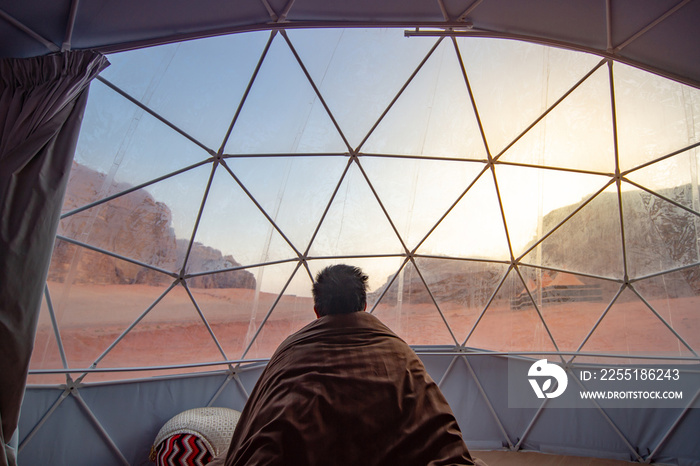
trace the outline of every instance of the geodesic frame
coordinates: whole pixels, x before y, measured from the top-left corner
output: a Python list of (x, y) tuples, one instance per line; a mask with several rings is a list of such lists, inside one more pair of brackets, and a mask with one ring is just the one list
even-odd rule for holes
[[(508, 277), (514, 274), (526, 292), (556, 351), (502, 351), (509, 354), (517, 353), (525, 354), (552, 355), (552, 356), (572, 356), (572, 359), (579, 355), (591, 356), (590, 353), (581, 353), (581, 349), (626, 288), (633, 290), (635, 282), (667, 273), (673, 273), (698, 267), (697, 259), (661, 272), (654, 272), (631, 279), (627, 272), (627, 259), (623, 264), (624, 277), (611, 279), (607, 276), (590, 277), (590, 273), (575, 272), (574, 275), (587, 276), (591, 278), (604, 279), (620, 285), (614, 296), (589, 331), (577, 351), (560, 351), (540, 309), (540, 300), (519, 270), (519, 261), (580, 212), (608, 187), (614, 185), (618, 188), (618, 209), (620, 224), (622, 225), (622, 244), (621, 245), (623, 257), (625, 257), (624, 226), (626, 220), (623, 217), (623, 195), (620, 193), (619, 188), (623, 180), (644, 190), (644, 186), (625, 177), (637, 169), (642, 169), (654, 163), (660, 163), (681, 154), (695, 154), (698, 141), (644, 163), (632, 169), (620, 170), (619, 161), (616, 164), (614, 173), (603, 173), (611, 179), (604, 186), (564, 217), (524, 253), (515, 254), (508, 238), (508, 228), (503, 204), (498, 201), (509, 247), (509, 258), (504, 260), (474, 258), (474, 257), (452, 257), (464, 261), (497, 263), (506, 267), (507, 269), (496, 286), (477, 320), (461, 344), (455, 335), (438, 299), (431, 290), (431, 286), (421, 272), (422, 266), (415, 261), (420, 258), (436, 259), (433, 256), (416, 253), (425, 239), (435, 230), (482, 176), (491, 174), (496, 192), (498, 194), (497, 166), (528, 166), (518, 162), (508, 162), (499, 159), (571, 94), (598, 70), (606, 70), (609, 77), (610, 94), (614, 96), (613, 64), (607, 58), (599, 62), (586, 74), (582, 77), (562, 96), (551, 105), (540, 115), (505, 148), (493, 157), (488, 150), (487, 136), (485, 135), (469, 83), (468, 74), (461, 59), (459, 61), (472, 106), (480, 129), (480, 134), (486, 146), (486, 160), (450, 160), (451, 162), (473, 163), (482, 165), (479, 175), (472, 180), (420, 242), (410, 249), (403, 241), (399, 228), (395, 226), (361, 161), (366, 158), (379, 157), (379, 154), (366, 154), (359, 150), (378, 126), (442, 41), (439, 38), (383, 112), (369, 132), (354, 149), (343, 135), (342, 129), (324, 99), (322, 92), (304, 65), (300, 56), (294, 51), (294, 48), (286, 32), (272, 33), (256, 68), (255, 74), (251, 77), (244, 98), (241, 101), (229, 127), (227, 138), (233, 128), (240, 113), (246, 97), (265, 58), (272, 40), (277, 34), (287, 43), (314, 92), (345, 143), (348, 152), (326, 154), (333, 157), (344, 157), (348, 159), (313, 234), (312, 239), (302, 253), (286, 236), (284, 231), (249, 191), (226, 161), (245, 157), (245, 154), (225, 154), (226, 141), (222, 143), (218, 151), (212, 150), (179, 127), (131, 96), (106, 78), (99, 78), (105, 84), (203, 149), (210, 155), (210, 158), (153, 180), (155, 183), (210, 163), (213, 167), (206, 186), (205, 193), (210, 191), (215, 171), (223, 168), (257, 207), (277, 233), (285, 240), (298, 256), (287, 261), (296, 264), (275, 304), (282, 298), (285, 290), (299, 269), (304, 267), (309, 278), (313, 276), (308, 262), (327, 259), (326, 256), (309, 256), (313, 240), (321, 227), (326, 216), (350, 168), (356, 168), (374, 196), (392, 229), (403, 246), (403, 252), (387, 256), (401, 257), (402, 263), (375, 301), (375, 305), (380, 302), (407, 264), (412, 264), (453, 341), (455, 350), (441, 350), (455, 356), (443, 375), (445, 377), (459, 358), (466, 362), (477, 384), (479, 379), (474, 374), (466, 356), (459, 354), (467, 350), (466, 345), (469, 338)], [(162, 269), (151, 264), (130, 258), (113, 251), (88, 244), (67, 236), (59, 236), (60, 240), (122, 260), (169, 276), (173, 279), (172, 284), (94, 361), (90, 369), (76, 369), (69, 368), (64, 354), (50, 296), (47, 287), (47, 306), (52, 319), (58, 345), (65, 370), (59, 372), (77, 372), (83, 374), (74, 381), (69, 377), (64, 394), (72, 393), (80, 400), (77, 389), (84, 377), (91, 372), (100, 372), (93, 368), (176, 286), (181, 283), (185, 289), (198, 315), (221, 353), (224, 362), (217, 362), (213, 364), (226, 364), (234, 371), (233, 365), (251, 361), (246, 356), (268, 321), (276, 305), (268, 309), (239, 359), (229, 359), (187, 285), (187, 280), (214, 273), (231, 272), (264, 264), (247, 264), (208, 272), (186, 272), (187, 258), (178, 272)], [(641, 294), (633, 291), (663, 326), (671, 332), (692, 356), (679, 356), (670, 358), (676, 360), (697, 361), (697, 354), (688, 342), (654, 308)], [(146, 182), (78, 208), (63, 215), (67, 218), (148, 186), (152, 183)], [(695, 218), (699, 215), (695, 205), (690, 207), (651, 189), (646, 191)], [(654, 456), (667, 437), (680, 422), (697, 398), (697, 393), (653, 452), (645, 458), (647, 460)], [(385, 257), (379, 255), (334, 255), (334, 259), (362, 260), (370, 257)], [(422, 157), (423, 156), (390, 154), (389, 157), (402, 159), (440, 160), (439, 157)], [(512, 447), (517, 449), (539, 416), (539, 410), (518, 442), (507, 442)], [(538, 265), (536, 268), (571, 274), (571, 271), (549, 265)], [(588, 170), (556, 167), (556, 170), (590, 174)], [(243, 386), (236, 374), (229, 377), (216, 394), (221, 392), (230, 379), (236, 380), (239, 386)], [(197, 216), (196, 225), (200, 222), (206, 200), (206, 193)], [(191, 249), (196, 237), (196, 226), (190, 238), (189, 247)], [(611, 109), (612, 119), (615, 121), (615, 101), (613, 96)], [(66, 396), (60, 398), (47, 414), (50, 414)], [(600, 411), (613, 427), (616, 426), (602, 409)], [(451, 39), (458, 55), (459, 47), (455, 39)], [(494, 356), (494, 351), (482, 351), (483, 355)], [(179, 365), (178, 368), (190, 368), (198, 365)], [(91, 412), (85, 403), (80, 403), (88, 412)], [(626, 354), (625, 358), (635, 358), (634, 355)], [(33, 436), (31, 434), (24, 440), (24, 444)], [(306, 154), (294, 153), (295, 158)], [(490, 407), (488, 397), (481, 391)], [(644, 459), (637, 453), (637, 460)], [(631, 451), (636, 451), (631, 445), (628, 446)], [(275, 158), (278, 154), (267, 154)], [(619, 429), (614, 428), (624, 438)], [(611, 356), (601, 353), (598, 356)], [(249, 154), (259, 157), (261, 154)], [(644, 359), (649, 356), (637, 356)], [(495, 416), (495, 411), (492, 406), (491, 409)], [(43, 371), (35, 371), (36, 375)], [(213, 397), (210, 403), (217, 399)], [(101, 431), (109, 438), (104, 430)], [(469, 355), (476, 355), (478, 351)], [(119, 449), (113, 444), (117, 452)], [(159, 367), (150, 367), (157, 370)], [(37, 424), (37, 429), (42, 423)], [(99, 425), (95, 417), (94, 420)]]

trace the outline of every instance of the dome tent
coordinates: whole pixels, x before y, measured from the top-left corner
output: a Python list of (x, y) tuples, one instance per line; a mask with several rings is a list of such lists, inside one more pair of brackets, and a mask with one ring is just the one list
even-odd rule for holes
[[(554, 408), (508, 407), (508, 361), (503, 354), (630, 367), (641, 356), (685, 364), (690, 378), (697, 359), (698, 254), (697, 89), (629, 67), (630, 57), (586, 53), (480, 35), (478, 13), (491, 7), (485, 2), (467, 13), (474, 24), (470, 37), (442, 38), (442, 32), (420, 30), (407, 39), (403, 30), (273, 28), (110, 55), (111, 66), (93, 83), (66, 197), (36, 341), (30, 383), (25, 399), (20, 426), (20, 461), (42, 464), (47, 454), (74, 464), (81, 457), (138, 464), (158, 426), (179, 410), (210, 404), (241, 408), (264, 360), (284, 336), (310, 319), (308, 291), (313, 273), (328, 263), (344, 261), (360, 264), (373, 278), (370, 308), (416, 348), (452, 403), (470, 448), (510, 448), (690, 464), (700, 456), (691, 441), (698, 422), (693, 391), (680, 409)], [(554, 273), (561, 283), (581, 282), (600, 293), (600, 301), (546, 299), (530, 292), (531, 305), (513, 311), (508, 303), (527, 289), (535, 290)], [(639, 21), (625, 39), (653, 24), (649, 34), (681, 16), (669, 7)], [(145, 366), (153, 374), (190, 373), (123, 381)], [(49, 372), (73, 369), (69, 383)], [(300, 1), (288, 13), (307, 15)], [(679, 14), (698, 7), (682, 1)]]

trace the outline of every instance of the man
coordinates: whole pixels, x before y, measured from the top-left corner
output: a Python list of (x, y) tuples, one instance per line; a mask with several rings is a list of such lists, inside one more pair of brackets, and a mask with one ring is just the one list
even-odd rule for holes
[(357, 268), (345, 265), (334, 265), (326, 268), (319, 273), (313, 286), (314, 308), (317, 319), (285, 340), (275, 352), (258, 381), (247, 403), (234, 433), (225, 464), (232, 465), (474, 465), (455, 418), (441, 392), (410, 347), (366, 310), (367, 277)]

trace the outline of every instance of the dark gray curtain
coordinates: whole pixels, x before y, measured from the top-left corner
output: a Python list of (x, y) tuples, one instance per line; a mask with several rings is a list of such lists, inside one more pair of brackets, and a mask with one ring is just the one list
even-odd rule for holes
[(15, 453), (7, 444), (17, 427), (42, 296), (64, 193), (86, 103), (88, 84), (109, 64), (105, 57), (93, 51), (76, 51), (35, 58), (0, 60), (0, 375), (0, 446), (0, 466), (16, 464)]

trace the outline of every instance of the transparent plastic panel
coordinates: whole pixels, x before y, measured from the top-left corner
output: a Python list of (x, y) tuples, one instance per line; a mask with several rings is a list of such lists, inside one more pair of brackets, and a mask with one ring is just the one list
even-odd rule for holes
[(700, 320), (696, 317), (700, 306), (700, 265), (675, 272), (669, 273), (636, 282), (632, 285), (640, 294), (674, 329), (696, 352), (700, 351)]
[(601, 61), (599, 57), (582, 53), (511, 40), (474, 38), (457, 38), (458, 45), (492, 155), (497, 155), (549, 107), (568, 91)]
[[(622, 193), (628, 275), (633, 278), (690, 265), (700, 263), (700, 216), (683, 209), (651, 193), (636, 188)], [(664, 196), (681, 204), (692, 204), (693, 190), (686, 185), (662, 191)]]
[(278, 34), (274, 39), (237, 120), (225, 148), (225, 152), (229, 154), (270, 153), (341, 153), (349, 151), (347, 147), (283, 37)]
[(496, 351), (557, 351), (555, 346), (534, 306), (525, 305), (521, 299), (521, 294), (524, 288), (522, 281), (515, 270), (511, 270), (489, 306), (480, 316), (474, 327), (469, 331), (466, 341), (466, 347)]
[[(438, 305), (459, 343), (462, 343), (493, 295), (508, 269), (508, 265), (496, 263), (437, 259), (418, 257), (416, 261), (417, 267), (425, 280), (431, 293)], [(407, 286), (414, 287), (414, 282), (420, 279), (415, 272), (408, 274), (404, 273), (404, 291)]]
[(435, 38), (405, 38), (403, 28), (391, 29), (350, 29), (326, 29), (292, 30), (288, 31), (290, 39), (324, 98), (344, 134), (352, 147), (357, 147), (435, 43)]
[[(95, 252), (67, 245), (82, 250), (82, 254), (76, 254), (71, 267), (65, 268), (56, 261), (52, 262), (47, 283), (49, 288), (57, 322), (66, 354), (68, 364), (70, 368), (88, 368), (111, 343), (145, 310), (166, 290), (172, 279), (166, 284), (134, 284), (120, 283), (114, 280), (113, 271), (126, 268), (131, 264)], [(112, 374), (111, 378), (123, 378), (129, 376)], [(57, 240), (57, 247), (67, 243)], [(82, 272), (89, 269), (89, 273)]]
[[(249, 309), (244, 352), (236, 357), (244, 356), (246, 359), (270, 357), (282, 341), (290, 335), (315, 319), (311, 294), (312, 280), (303, 266), (297, 267), (297, 263), (291, 263), (267, 267), (259, 270), (264, 272), (264, 276), (258, 275), (259, 284), (259, 291)], [(290, 283), (284, 288), (290, 277), (292, 277)]]
[(431, 56), (379, 124), (362, 147), (364, 153), (398, 154), (486, 160), (487, 156), (483, 140), (459, 62), (451, 40), (445, 40)]
[[(653, 313), (635, 293), (626, 288), (622, 293), (587, 340), (582, 346), (581, 351), (591, 353), (611, 353), (622, 355), (693, 356), (692, 352), (685, 346), (681, 342), (658, 316)], [(661, 315), (669, 325), (668, 316)]]
[[(29, 365), (29, 370), (40, 370), (63, 369), (64, 367), (51, 318), (45, 295), (43, 296), (34, 341), (34, 345)], [(29, 374), (27, 381), (28, 384), (56, 384), (65, 383), (66, 379), (65, 375), (61, 374), (41, 375), (35, 375)]]
[(504, 154), (499, 160), (534, 165), (574, 169), (605, 173), (613, 173), (615, 169), (615, 157), (608, 67), (601, 67), (511, 147)]
[(455, 345), (459, 343), (451, 332), (446, 321), (442, 316), (431, 296), (412, 263), (409, 262), (402, 270), (373, 310), (373, 314), (390, 328), (410, 345)]
[[(158, 302), (103, 358), (96, 367), (133, 367), (162, 366), (220, 361), (224, 358), (183, 286), (177, 285)], [(149, 375), (162, 375), (176, 373), (185, 373), (212, 370), (211, 366), (202, 368), (170, 369), (165, 371), (141, 372), (134, 374), (123, 373), (103, 374), (89, 374), (85, 379), (91, 381)], [(103, 329), (107, 346), (100, 349), (99, 355), (103, 353), (140, 314), (132, 315), (123, 313), (118, 325)]]
[(582, 203), (602, 188), (609, 181), (607, 177), (555, 170), (538, 169), (497, 164), (495, 169), (501, 199), (508, 227), (508, 231), (515, 257), (522, 254), (548, 231), (544, 230), (544, 219), (556, 210), (558, 215), (566, 216), (572, 212)]
[[(88, 169), (105, 174), (108, 179), (114, 181), (116, 189), (124, 183), (134, 186), (144, 183), (207, 159), (209, 155), (206, 151), (110, 89), (99, 81), (95, 81), (91, 85), (89, 98), (75, 154), (75, 163)], [(96, 196), (100, 198), (115, 193), (107, 184)]]
[[(700, 213), (700, 185), (698, 181), (698, 175), (700, 171), (700, 150), (695, 148), (658, 162), (649, 165), (641, 169), (629, 173), (624, 177), (630, 181), (653, 191), (664, 197), (668, 198), (681, 205), (696, 212)], [(634, 190), (639, 188), (624, 184), (625, 189)]]
[(109, 55), (111, 64), (101, 75), (205, 145), (216, 151), (222, 145), (225, 135), (255, 68), (269, 36), (268, 32), (254, 32), (243, 34), (236, 34), (183, 42)]
[(249, 265), (297, 257), (293, 250), (223, 166), (219, 165), (214, 176), (194, 241), (193, 250), (202, 248), (210, 251), (211, 256), (207, 262), (188, 260), (186, 270), (190, 273), (219, 270), (242, 265)]
[[(191, 235), (211, 167), (205, 165), (124, 195), (107, 202), (64, 218), (59, 223), (58, 234), (148, 265), (170, 272), (178, 272), (184, 257), (184, 248)], [(81, 205), (88, 199), (96, 197), (96, 191), (123, 191), (130, 186), (114, 184), (104, 174), (79, 166), (74, 166), (71, 179), (64, 200), (64, 207)], [(127, 269), (113, 271), (115, 283), (146, 283), (155, 278), (149, 273), (141, 277), (142, 267), (131, 263)], [(64, 251), (56, 249), (53, 254), (53, 260), (65, 264), (68, 259), (63, 257)], [(105, 190), (99, 186), (109, 186)]]
[(353, 163), (349, 168), (310, 248), (310, 256), (336, 256), (390, 254), (403, 253), (404, 248), (358, 167)]
[(459, 202), (447, 215), (420, 246), (417, 251), (419, 254), (495, 260), (510, 260), (510, 254), (505, 229), (492, 174), (487, 169)]
[(662, 77), (619, 63), (614, 63), (614, 76), (620, 164), (622, 170), (627, 170), (684, 148), (700, 140), (700, 90), (692, 88)]
[(388, 213), (409, 249), (412, 250), (423, 239), (483, 168), (482, 163), (469, 163), (450, 161), (392, 158), (364, 156), (359, 161)]
[(160, 46), (140, 49), (109, 55), (110, 66), (101, 72), (101, 76), (113, 83), (128, 94), (137, 100), (143, 101), (144, 97), (152, 95), (160, 80), (179, 48), (180, 44), (174, 43)]
[(622, 278), (624, 274), (618, 195), (616, 187), (612, 185), (586, 205), (553, 232), (554, 228), (567, 218), (570, 209), (560, 208), (544, 216), (543, 221), (543, 231), (552, 233), (548, 236), (522, 259), (524, 263), (611, 278)]
[[(196, 279), (187, 280), (190, 291), (218, 339), (228, 359), (236, 359), (242, 356), (253, 336), (296, 268), (296, 262), (214, 274), (200, 278), (211, 277), (224, 286), (209, 286), (205, 283), (198, 283)], [(256, 348), (257, 354), (271, 355), (279, 342), (259, 340)], [(298, 294), (309, 298), (311, 286), (308, 282), (306, 286), (301, 285), (287, 287), (286, 296)], [(279, 305), (283, 315), (289, 308), (290, 297), (282, 299)], [(313, 304), (310, 310), (309, 320), (313, 315)], [(244, 277), (246, 283), (241, 283)]]
[(347, 156), (322, 156), (306, 157), (272, 157), (238, 158), (227, 159), (226, 163), (291, 242), (301, 253), (306, 250), (313, 235), (348, 162)]
[(527, 285), (527, 290), (521, 283), (521, 290), (511, 298), (511, 309), (518, 310), (533, 309), (536, 304), (560, 351), (577, 351), (579, 346), (619, 290), (620, 284), (616, 282), (597, 279), (585, 276), (521, 266), (520, 270)]

